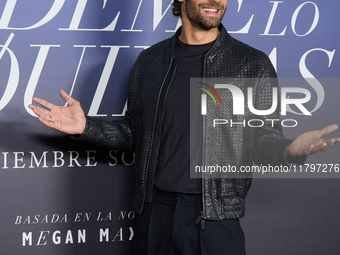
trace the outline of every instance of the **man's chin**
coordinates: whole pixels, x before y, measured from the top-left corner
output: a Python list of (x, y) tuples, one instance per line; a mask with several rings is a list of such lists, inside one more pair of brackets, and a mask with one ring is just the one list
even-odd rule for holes
[(220, 17), (212, 17), (210, 18), (201, 18), (199, 24), (199, 26), (205, 30), (209, 30), (215, 28), (217, 28), (221, 23), (222, 18)]
[(219, 24), (220, 26), (221, 22), (215, 22), (213, 23), (201, 23), (198, 27), (202, 29), (202, 30), (206, 30), (206, 31), (219, 27)]

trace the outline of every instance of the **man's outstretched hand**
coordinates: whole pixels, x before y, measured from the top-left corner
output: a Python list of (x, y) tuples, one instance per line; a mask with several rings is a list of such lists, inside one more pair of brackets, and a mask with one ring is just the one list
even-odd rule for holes
[(333, 124), (324, 128), (320, 130), (312, 131), (304, 133), (299, 136), (287, 147), (286, 152), (286, 157), (288, 160), (300, 156), (307, 156), (318, 152), (327, 150), (336, 143), (340, 142), (340, 137), (337, 138), (323, 139), (322, 136), (326, 135), (336, 130), (339, 127), (335, 124)]
[(86, 123), (86, 119), (85, 114), (80, 105), (80, 103), (67, 94), (64, 90), (60, 90), (60, 94), (63, 99), (68, 102), (68, 106), (57, 106), (53, 104), (39, 98), (33, 98), (33, 101), (44, 107), (46, 109), (30, 104), (29, 108), (33, 110), (33, 112), (39, 116), (39, 121), (48, 127), (52, 128), (65, 133), (72, 135), (77, 135), (82, 134), (85, 128)]

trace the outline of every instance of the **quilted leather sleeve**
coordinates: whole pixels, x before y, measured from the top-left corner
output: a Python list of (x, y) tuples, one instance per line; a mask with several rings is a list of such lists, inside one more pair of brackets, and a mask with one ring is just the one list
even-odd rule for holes
[(121, 120), (108, 121), (101, 119), (95, 119), (97, 118), (86, 116), (87, 121), (85, 129), (82, 135), (78, 139), (83, 141), (87, 141), (107, 147), (116, 149), (121, 151), (133, 152), (133, 141), (130, 127), (129, 123), (128, 118)]
[[(288, 165), (291, 163), (299, 164), (305, 162), (306, 157), (298, 157), (292, 162), (288, 162), (285, 156), (286, 147), (294, 140), (286, 139), (282, 133), (282, 127), (280, 121), (280, 101), (278, 98), (278, 105), (274, 113), (262, 117), (265, 119), (276, 120), (274, 121), (264, 121), (265, 125), (262, 127), (257, 129), (256, 136), (256, 140), (254, 160), (257, 165)], [(257, 105), (257, 109), (270, 109), (272, 105), (272, 87), (278, 87), (278, 83), (275, 70), (268, 59), (268, 64), (265, 70), (264, 74), (257, 87), (256, 99)]]

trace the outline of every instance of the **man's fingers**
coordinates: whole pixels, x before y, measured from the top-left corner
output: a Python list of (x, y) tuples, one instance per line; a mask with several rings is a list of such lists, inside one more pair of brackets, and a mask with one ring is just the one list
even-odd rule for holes
[(50, 111), (34, 105), (30, 105), (30, 107), (33, 111), (35, 114), (44, 119), (47, 119), (48, 120), (51, 114), (51, 112)]
[(338, 125), (337, 124), (334, 124), (330, 125), (324, 128), (319, 131), (320, 135), (323, 136), (328, 134), (338, 129)]
[(314, 144), (309, 145), (306, 149), (305, 149), (303, 153), (305, 155), (300, 155), (303, 156), (307, 156), (311, 154), (314, 147), (315, 147)]
[(324, 140), (323, 142), (318, 145), (314, 146), (314, 144), (312, 150), (310, 150), (309, 154), (313, 154), (319, 152), (328, 150), (328, 149), (334, 145), (337, 141), (337, 139), (332, 138), (330, 139)]
[(34, 96), (33, 101), (46, 108), (50, 110), (54, 107), (55, 107), (55, 105), (45, 100), (35, 97)]
[(326, 145), (324, 150), (325, 150), (331, 147), (336, 143), (340, 142), (340, 138), (333, 138), (326, 140), (327, 145)]
[(52, 117), (48, 117), (47, 119), (42, 117), (39, 117), (39, 121), (43, 124), (51, 128), (55, 128), (55, 123), (53, 121)]
[(59, 92), (62, 98), (70, 105), (72, 105), (76, 100), (74, 99), (68, 94), (63, 90), (60, 90)]

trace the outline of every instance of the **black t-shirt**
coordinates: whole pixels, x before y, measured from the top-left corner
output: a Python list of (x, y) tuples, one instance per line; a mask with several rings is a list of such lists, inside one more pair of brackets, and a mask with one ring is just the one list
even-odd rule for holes
[[(203, 77), (203, 67), (204, 57), (214, 42), (201, 45), (189, 45), (182, 42), (177, 37), (176, 42), (174, 55), (176, 64), (176, 70), (168, 91), (166, 98), (162, 128), (160, 149), (156, 169), (154, 185), (158, 189), (165, 191), (193, 194), (197, 194), (201, 193), (201, 179), (196, 179), (190, 178), (190, 84), (190, 78), (199, 78)], [(202, 153), (202, 143), (203, 125), (199, 125), (197, 132), (201, 134), (194, 142), (195, 154), (197, 157), (191, 160), (201, 165), (200, 160)], [(193, 117), (203, 119), (199, 111), (191, 114), (197, 114)], [(198, 97), (200, 94), (199, 89), (197, 89)]]

